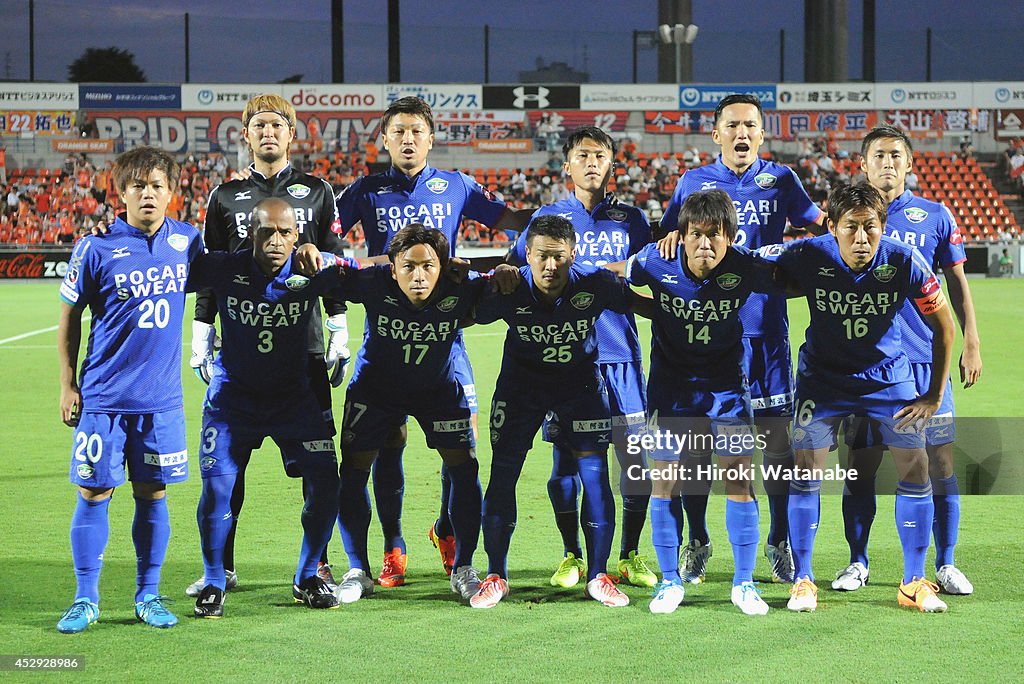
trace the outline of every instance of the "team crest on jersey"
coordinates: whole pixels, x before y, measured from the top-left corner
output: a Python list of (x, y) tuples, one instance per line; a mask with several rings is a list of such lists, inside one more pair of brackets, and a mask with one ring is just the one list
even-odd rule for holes
[(77, 467), (77, 473), (80, 479), (89, 479), (93, 477), (94, 473), (94, 469), (91, 465), (85, 464), (79, 464)]
[(570, 300), (571, 305), (581, 311), (587, 309), (592, 303), (594, 299), (594, 295), (587, 292), (578, 292)]
[(741, 276), (731, 273), (728, 273), (720, 275), (715, 279), (720, 288), (727, 291), (733, 289), (741, 282), (742, 278)]
[(449, 296), (440, 301), (437, 305), (437, 309), (442, 312), (448, 312), (452, 310), (456, 305), (460, 297), (454, 296)]
[(184, 252), (188, 246), (188, 240), (187, 236), (180, 234), (173, 234), (168, 237), (168, 244), (177, 251)]
[(212, 469), (216, 463), (217, 459), (211, 456), (204, 456), (200, 461), (200, 468), (204, 471), (208, 471)]
[(768, 189), (773, 187), (778, 179), (775, 176), (767, 172), (765, 173), (759, 174), (754, 178), (755, 184), (762, 189)]
[(354, 440), (356, 436), (354, 432), (350, 430), (345, 430), (342, 434), (342, 442), (346, 444), (351, 444)]
[(304, 289), (310, 282), (309, 278), (301, 275), (295, 274), (286, 279), (285, 284), (289, 290), (296, 291)]
[(425, 186), (431, 191), (436, 194), (441, 194), (447, 189), (449, 184), (447, 180), (439, 178), (434, 178), (426, 181)]
[(920, 223), (928, 217), (928, 212), (918, 207), (909, 207), (904, 210), (904, 214), (908, 221), (915, 224)]
[(628, 216), (626, 212), (620, 209), (616, 208), (612, 208), (607, 210), (607, 216), (612, 220), (617, 222), (621, 222), (625, 221)]
[(874, 276), (879, 282), (886, 283), (892, 280), (897, 271), (896, 267), (890, 264), (884, 264), (874, 269), (873, 274)]
[(293, 197), (297, 199), (302, 199), (309, 195), (311, 189), (307, 186), (300, 184), (294, 184), (287, 187), (287, 192)]

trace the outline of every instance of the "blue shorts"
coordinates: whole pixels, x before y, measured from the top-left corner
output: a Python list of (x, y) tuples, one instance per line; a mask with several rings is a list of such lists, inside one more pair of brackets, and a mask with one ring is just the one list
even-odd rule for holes
[(794, 385), (791, 351), (788, 338), (783, 337), (757, 338), (744, 337), (742, 341), (744, 351), (742, 365), (748, 380), (752, 407), (758, 417), (791, 417), (793, 409)]
[(752, 411), (749, 393), (742, 381), (731, 387), (721, 387), (699, 382), (683, 384), (674, 382), (670, 377), (658, 377), (652, 373), (647, 402), (650, 414), (647, 434), (648, 456), (655, 461), (677, 461), (688, 455), (699, 455), (713, 451), (720, 456), (752, 456), (756, 444), (752, 424)]
[[(619, 362), (621, 363), (599, 364), (598, 368), (605, 382), (608, 393), (614, 441), (616, 445), (624, 445), (629, 435), (635, 435), (644, 431), (646, 423), (646, 383), (643, 373), (643, 368), (641, 362)], [(544, 422), (543, 431), (545, 441), (557, 442), (558, 440), (550, 438), (547, 420)]]
[(418, 401), (410, 400), (408, 396), (398, 399), (397, 395), (383, 401), (377, 392), (364, 390), (358, 383), (350, 385), (346, 394), (341, 443), (343, 452), (379, 450), (397, 427), (405, 423), (409, 414), (416, 419), (424, 433), (428, 447), (432, 449), (475, 449), (470, 410), (463, 385), (457, 381), (444, 386), (420, 393)]
[[(951, 380), (947, 379), (946, 387), (938, 410), (925, 425), (925, 438), (928, 446), (941, 446), (955, 441), (955, 415)], [(878, 424), (871, 419), (853, 419), (844, 424), (846, 444), (852, 449), (861, 449), (884, 445)], [(932, 364), (911, 363), (911, 368), (914, 378), (918, 395), (926, 393), (930, 385)]]
[(822, 374), (804, 374), (802, 367), (797, 379), (796, 403), (791, 435), (794, 449), (809, 449), (832, 448), (835, 444), (835, 434), (839, 424), (849, 416), (873, 418), (878, 424), (879, 438), (886, 446), (910, 449), (925, 447), (924, 435), (911, 429), (897, 431), (894, 414), (917, 397), (916, 385), (907, 358), (902, 356), (838, 382)]
[(471, 413), (476, 414), (478, 410), (478, 403), (474, 375), (462, 335), (461, 330), (452, 348), (452, 357), (454, 374), (461, 384)]
[(323, 468), (336, 468), (337, 463), (330, 424), (325, 422), (315, 396), (311, 392), (292, 400), (276, 400), (266, 406), (259, 406), (254, 402), (230, 401), (222, 394), (204, 409), (200, 446), (200, 471), (203, 479), (226, 474), (235, 474), (246, 469), (252, 452), (261, 446), (265, 438), (270, 437), (279, 447), (285, 471), (288, 477), (301, 477), (304, 473)]
[(545, 385), (528, 381), (511, 373), (500, 375), (492, 399), (490, 423), (490, 437), (493, 448), (509, 453), (526, 452), (532, 448), (533, 438), (541, 426), (545, 426), (543, 440), (564, 445), (574, 452), (593, 452), (604, 453), (611, 441), (611, 420), (608, 391), (604, 379), (595, 369), (593, 377), (569, 387), (562, 385)]
[(188, 477), (188, 459), (184, 413), (183, 409), (147, 414), (83, 413), (74, 432), (69, 481), (82, 487), (108, 489), (116, 487), (126, 482), (126, 467), (131, 481), (138, 482), (170, 484), (186, 481)]

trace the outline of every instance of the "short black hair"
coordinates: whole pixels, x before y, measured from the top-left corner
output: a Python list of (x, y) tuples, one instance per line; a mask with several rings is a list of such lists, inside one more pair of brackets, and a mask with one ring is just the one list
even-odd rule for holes
[(837, 225), (842, 217), (847, 213), (861, 209), (869, 209), (875, 212), (879, 219), (881, 225), (884, 229), (887, 217), (887, 205), (880, 192), (866, 181), (853, 185), (839, 184), (831, 191), (828, 201), (828, 219), (833, 225)]
[(757, 109), (759, 117), (763, 120), (763, 109), (761, 101), (756, 95), (747, 93), (735, 93), (726, 96), (719, 102), (714, 111), (713, 125), (717, 126), (720, 117), (725, 108), (734, 104), (747, 104), (755, 106)]
[(567, 218), (552, 214), (547, 214), (534, 219), (527, 228), (526, 243), (529, 247), (537, 236), (545, 236), (557, 241), (565, 241), (574, 246), (576, 241), (576, 234), (572, 223)]
[(564, 157), (568, 161), (570, 152), (584, 140), (588, 139), (608, 148), (611, 150), (612, 157), (614, 157), (616, 152), (616, 146), (614, 140), (605, 131), (598, 127), (594, 126), (582, 126), (575, 129), (567, 138), (562, 148)]
[(386, 135), (386, 132), (392, 118), (399, 114), (406, 114), (418, 116), (424, 119), (428, 126), (430, 132), (434, 134), (434, 120), (431, 107), (428, 103), (419, 97), (411, 96), (407, 96), (395, 100), (384, 112), (381, 119), (381, 135)]
[(690, 194), (683, 203), (678, 216), (678, 229), (681, 235), (685, 235), (691, 224), (703, 226), (721, 226), (732, 244), (735, 239), (738, 228), (738, 219), (736, 209), (731, 198), (725, 191), (718, 189), (711, 189)]
[(900, 140), (905, 146), (907, 153), (912, 156), (913, 152), (913, 148), (910, 138), (904, 130), (890, 123), (882, 123), (874, 127), (862, 140), (861, 155), (866, 158), (869, 147), (876, 141), (882, 139), (893, 139)]
[(395, 234), (388, 245), (386, 254), (393, 265), (400, 254), (405, 252), (417, 245), (427, 245), (433, 249), (437, 255), (442, 270), (447, 268), (450, 252), (449, 241), (440, 230), (426, 228), (422, 223), (410, 223)]

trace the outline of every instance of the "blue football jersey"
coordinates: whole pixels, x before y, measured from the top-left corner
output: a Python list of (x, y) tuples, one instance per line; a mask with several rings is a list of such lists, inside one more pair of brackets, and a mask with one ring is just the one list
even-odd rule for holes
[[(889, 205), (885, 234), (917, 248), (938, 278), (938, 270), (957, 265), (966, 261), (966, 254), (956, 222), (950, 211), (944, 204), (923, 199), (907, 190)], [(904, 304), (897, 322), (901, 329), (904, 350), (912, 363), (932, 363), (932, 329), (909, 300)]]
[(250, 249), (239, 252), (211, 252), (196, 260), (189, 281), (189, 289), (210, 288), (214, 291), (221, 321), (222, 350), (213, 363), (216, 368), (207, 396), (213, 403), (222, 393), (229, 392), (234, 396), (244, 395), (256, 402), (290, 396), (309, 391), (307, 336), (310, 318), (318, 305), (318, 296), (327, 293), (338, 297), (345, 282), (334, 269), (324, 270), (312, 279), (293, 272), (294, 259), (290, 258), (276, 276), (269, 277), (262, 272)]
[(60, 287), (60, 296), (68, 305), (90, 309), (92, 315), (87, 351), (80, 370), (79, 381), (84, 412), (124, 413), (135, 414), (169, 411), (183, 407), (181, 375), (182, 325), (186, 287), (190, 264), (204, 249), (198, 229), (191, 225), (167, 218), (154, 235), (150, 236), (117, 218), (104, 237), (86, 236), (77, 243), (68, 264), (68, 270)]
[(427, 228), (440, 230), (448, 238), (453, 256), (463, 216), (493, 227), (507, 209), (504, 203), (496, 198), (473, 179), (462, 172), (437, 170), (428, 165), (412, 179), (393, 167), (386, 172), (358, 178), (338, 196), (337, 203), (342, 235), (361, 222), (365, 236), (369, 256), (378, 256), (384, 254), (393, 235), (410, 223), (421, 223)]
[[(567, 199), (539, 208), (534, 214), (531, 221), (542, 215), (559, 215), (571, 221), (576, 231), (576, 263), (596, 267), (625, 260), (651, 242), (651, 230), (646, 215), (636, 207), (614, 203), (610, 194), (589, 213), (576, 195)], [(598, 362), (604, 364), (641, 361), (641, 352), (633, 313), (623, 314), (607, 310), (597, 320)], [(526, 230), (519, 235), (512, 249), (513, 258), (520, 264), (526, 264)]]
[(560, 298), (553, 304), (547, 303), (535, 292), (530, 266), (521, 266), (522, 281), (512, 294), (487, 293), (482, 298), (473, 317), (481, 325), (503, 319), (509, 326), (504, 345), (501, 373), (519, 373), (541, 382), (563, 385), (575, 378), (583, 377), (592, 380), (597, 359), (596, 321), (606, 309), (624, 313), (629, 309), (631, 295), (625, 282), (606, 269), (572, 264), (569, 273), (569, 280)]
[(801, 365), (839, 376), (849, 376), (862, 373), (885, 361), (905, 355), (900, 327), (893, 322), (908, 299), (923, 313), (938, 310), (944, 303), (941, 287), (929, 265), (915, 248), (888, 237), (881, 237), (878, 251), (870, 265), (859, 273), (853, 272), (842, 259), (836, 239), (830, 234), (813, 238), (794, 241), (780, 254), (776, 262), (789, 281), (797, 285), (806, 296), (810, 312), (810, 322), (801, 351)]
[(669, 372), (681, 381), (701, 379), (734, 379), (741, 376), (743, 325), (739, 313), (752, 293), (776, 291), (773, 284), (773, 270), (770, 264), (743, 247), (732, 246), (717, 267), (704, 279), (698, 279), (686, 265), (686, 256), (681, 247), (674, 259), (666, 260), (660, 254), (656, 243), (647, 246), (627, 262), (626, 278), (633, 286), (650, 288), (654, 298), (656, 315), (652, 325), (652, 372)]
[(401, 395), (432, 388), (443, 382), (456, 382), (453, 348), (459, 338), (460, 322), (468, 318), (489, 280), (475, 275), (458, 284), (442, 276), (429, 303), (419, 310), (413, 307), (392, 276), (389, 264), (350, 272), (345, 279), (344, 298), (349, 301), (363, 304), (367, 313), (364, 342), (357, 355), (351, 385), (358, 383), (366, 391), (378, 391), (385, 402), (393, 402), (398, 388)]
[[(722, 189), (732, 198), (738, 215), (738, 229), (735, 244), (756, 250), (763, 246), (783, 243), (783, 235), (787, 222), (797, 226), (807, 226), (817, 221), (822, 212), (810, 199), (793, 170), (787, 166), (760, 159), (755, 162), (739, 177), (726, 166), (719, 155), (715, 163), (687, 171), (680, 179), (661, 221), (661, 226), (668, 230), (676, 230), (679, 211), (687, 196), (695, 192), (711, 189)], [(781, 296), (754, 294), (740, 313), (744, 326), (744, 335), (748, 337), (788, 337), (788, 322), (785, 298)]]

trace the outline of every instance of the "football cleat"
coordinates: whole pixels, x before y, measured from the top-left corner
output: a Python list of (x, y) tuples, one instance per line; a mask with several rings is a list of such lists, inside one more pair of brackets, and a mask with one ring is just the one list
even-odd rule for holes
[(389, 552), (385, 552), (381, 571), (378, 577), (377, 581), (382, 587), (391, 588), (401, 586), (405, 584), (405, 575), (407, 564), (407, 555), (396, 547)]
[(946, 564), (939, 568), (936, 575), (937, 583), (940, 587), (942, 592), (953, 595), (968, 595), (973, 593), (974, 589), (973, 585), (960, 570), (953, 565)]
[(450, 581), (450, 585), (452, 592), (460, 595), (462, 599), (467, 600), (471, 599), (480, 589), (481, 582), (477, 572), (472, 566), (466, 565), (459, 568), (452, 573)]
[(616, 586), (618, 580), (605, 573), (600, 573), (594, 579), (587, 582), (585, 590), (586, 595), (609, 607), (623, 607), (629, 605), (629, 597)]
[(363, 569), (353, 568), (348, 571), (343, 575), (341, 583), (338, 586), (335, 594), (339, 601), (344, 604), (354, 603), (362, 598), (369, 596), (373, 593), (373, 582)]
[(496, 574), (489, 574), (481, 584), (479, 590), (470, 600), (471, 607), (481, 609), (494, 608), (509, 592), (508, 582)]
[(333, 609), (339, 607), (339, 601), (333, 591), (318, 574), (307, 578), (297, 585), (293, 585), (293, 597), (296, 601), (304, 603), (309, 607), (315, 609)]
[(337, 583), (333, 575), (330, 564), (318, 562), (317, 575), (330, 588), (333, 593), (337, 588)]
[[(194, 598), (199, 596), (202, 591), (208, 584), (206, 580), (205, 576), (200, 576), (197, 580), (187, 587), (185, 591), (185, 595)], [(237, 573), (233, 570), (225, 570), (225, 591), (230, 591), (237, 586)]]
[(760, 592), (752, 581), (748, 581), (732, 587), (731, 598), (731, 602), (741, 610), (745, 615), (766, 615), (769, 610), (769, 606), (761, 597)]
[(947, 605), (936, 595), (940, 587), (924, 578), (914, 580), (908, 584), (901, 583), (897, 595), (898, 602), (900, 606), (915, 608), (923, 612), (934, 613), (947, 611)]
[(550, 579), (551, 586), (566, 588), (570, 588), (578, 584), (580, 580), (585, 574), (585, 566), (583, 560), (576, 557), (573, 553), (569, 552), (565, 556)]
[(99, 611), (98, 604), (92, 602), (87, 598), (79, 597), (73, 603), (63, 614), (57, 624), (57, 630), (62, 633), (69, 634), (82, 632), (90, 625), (99, 620)]
[(223, 609), (225, 598), (225, 592), (218, 588), (212, 585), (207, 585), (201, 592), (196, 601), (194, 609), (194, 615), (198, 618), (204, 618), (215, 619), (223, 617)]
[(649, 605), (650, 612), (658, 614), (666, 614), (674, 612), (683, 601), (685, 594), (685, 590), (681, 581), (675, 580), (664, 581), (657, 585), (654, 592), (654, 596)]
[(812, 612), (816, 610), (817, 606), (817, 587), (809, 578), (804, 577), (797, 580), (791, 588), (790, 592), (791, 596), (787, 604), (787, 608), (792, 611), (799, 612)]
[(766, 544), (765, 549), (765, 557), (770, 561), (772, 572), (772, 582), (779, 583), (792, 583), (794, 579), (794, 565), (791, 550), (788, 542), (784, 540), (777, 545)]
[(697, 540), (692, 540), (683, 548), (680, 562), (682, 582), (698, 584), (704, 581), (707, 563), (712, 555), (712, 543), (703, 544)]
[(178, 624), (178, 618), (163, 605), (163, 602), (166, 597), (152, 594), (146, 594), (141, 602), (136, 602), (135, 607), (135, 613), (138, 620), (150, 626), (158, 628), (169, 628)]
[(428, 538), (434, 547), (439, 551), (444, 569), (446, 574), (450, 576), (452, 574), (456, 553), (456, 541), (454, 536), (441, 537), (436, 534), (434, 524), (432, 524), (428, 533)]
[(647, 564), (645, 556), (640, 555), (635, 551), (630, 551), (629, 557), (618, 561), (617, 570), (621, 577), (634, 586), (653, 588), (657, 583), (657, 577)]
[(838, 573), (836, 579), (831, 583), (832, 589), (840, 591), (855, 591), (866, 585), (869, 579), (869, 570), (865, 565), (859, 562), (854, 562)]

